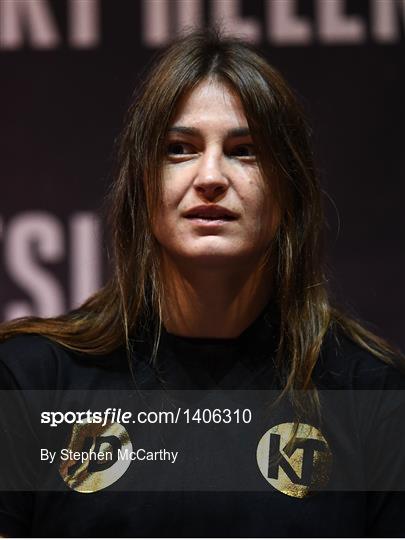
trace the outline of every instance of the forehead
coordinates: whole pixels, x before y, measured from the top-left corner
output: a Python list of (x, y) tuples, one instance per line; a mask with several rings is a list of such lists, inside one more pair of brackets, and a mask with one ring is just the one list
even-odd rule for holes
[(171, 125), (179, 124), (184, 125), (189, 125), (195, 127), (202, 127), (210, 125), (222, 126), (227, 128), (231, 127), (247, 127), (248, 124), (242, 103), (237, 93), (228, 85), (216, 80), (204, 80), (193, 89), (188, 92), (180, 99), (173, 119)]

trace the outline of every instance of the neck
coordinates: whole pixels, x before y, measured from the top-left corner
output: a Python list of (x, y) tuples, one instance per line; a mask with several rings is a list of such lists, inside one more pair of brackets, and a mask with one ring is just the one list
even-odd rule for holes
[(175, 335), (195, 337), (230, 338), (239, 336), (258, 316), (269, 302), (271, 291), (271, 273), (268, 265), (261, 265), (256, 261), (250, 261), (244, 264), (235, 263), (222, 267), (206, 267), (199, 265), (190, 265), (174, 264), (167, 256), (163, 256), (162, 263), (162, 281), (164, 285), (164, 303), (162, 307), (163, 324), (167, 331)]

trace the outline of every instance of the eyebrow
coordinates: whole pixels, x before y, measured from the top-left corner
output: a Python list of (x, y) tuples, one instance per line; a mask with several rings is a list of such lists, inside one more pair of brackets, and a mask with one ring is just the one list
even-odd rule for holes
[[(201, 136), (202, 132), (197, 128), (190, 127), (184, 126), (178, 126), (174, 125), (168, 129), (168, 133), (178, 133), (195, 136)], [(248, 127), (242, 127), (240, 128), (233, 128), (227, 131), (226, 134), (227, 137), (241, 137), (250, 136), (250, 131)]]

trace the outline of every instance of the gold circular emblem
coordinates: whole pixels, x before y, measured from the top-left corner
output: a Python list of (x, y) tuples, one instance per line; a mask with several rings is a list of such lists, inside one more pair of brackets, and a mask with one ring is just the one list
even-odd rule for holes
[(64, 481), (71, 489), (83, 493), (92, 493), (103, 489), (111, 485), (121, 478), (128, 468), (131, 462), (129, 459), (125, 459), (126, 454), (132, 452), (132, 444), (125, 428), (120, 423), (109, 423), (104, 426), (94, 423), (75, 423), (73, 427), (69, 442), (66, 448), (61, 449), (59, 471)]
[(328, 483), (332, 461), (332, 455), (327, 442), (320, 431), (316, 428), (308, 424), (290, 422), (277, 425), (269, 429), (261, 438), (258, 444), (256, 457), (259, 468), (263, 476), (275, 489), (289, 496), (301, 498), (324, 487)]

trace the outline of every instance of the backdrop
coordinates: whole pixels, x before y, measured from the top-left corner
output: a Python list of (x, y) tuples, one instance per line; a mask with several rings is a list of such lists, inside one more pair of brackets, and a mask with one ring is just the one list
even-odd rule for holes
[(1, 190), (0, 223), (0, 320), (27, 314), (54, 315), (80, 303), (106, 279), (106, 259), (98, 213), (112, 168), (112, 147), (134, 87), (155, 52), (185, 27), (221, 23), (228, 33), (242, 36), (258, 45), (270, 60), (287, 78), (300, 97), (312, 121), (319, 168), (325, 191), (329, 230), (331, 285), (340, 303), (371, 324), (380, 333), (404, 348), (404, 110), (404, 42), (405, 0), (210, 0), (0, 0), (0, 107), (1, 129), (0, 166)]

